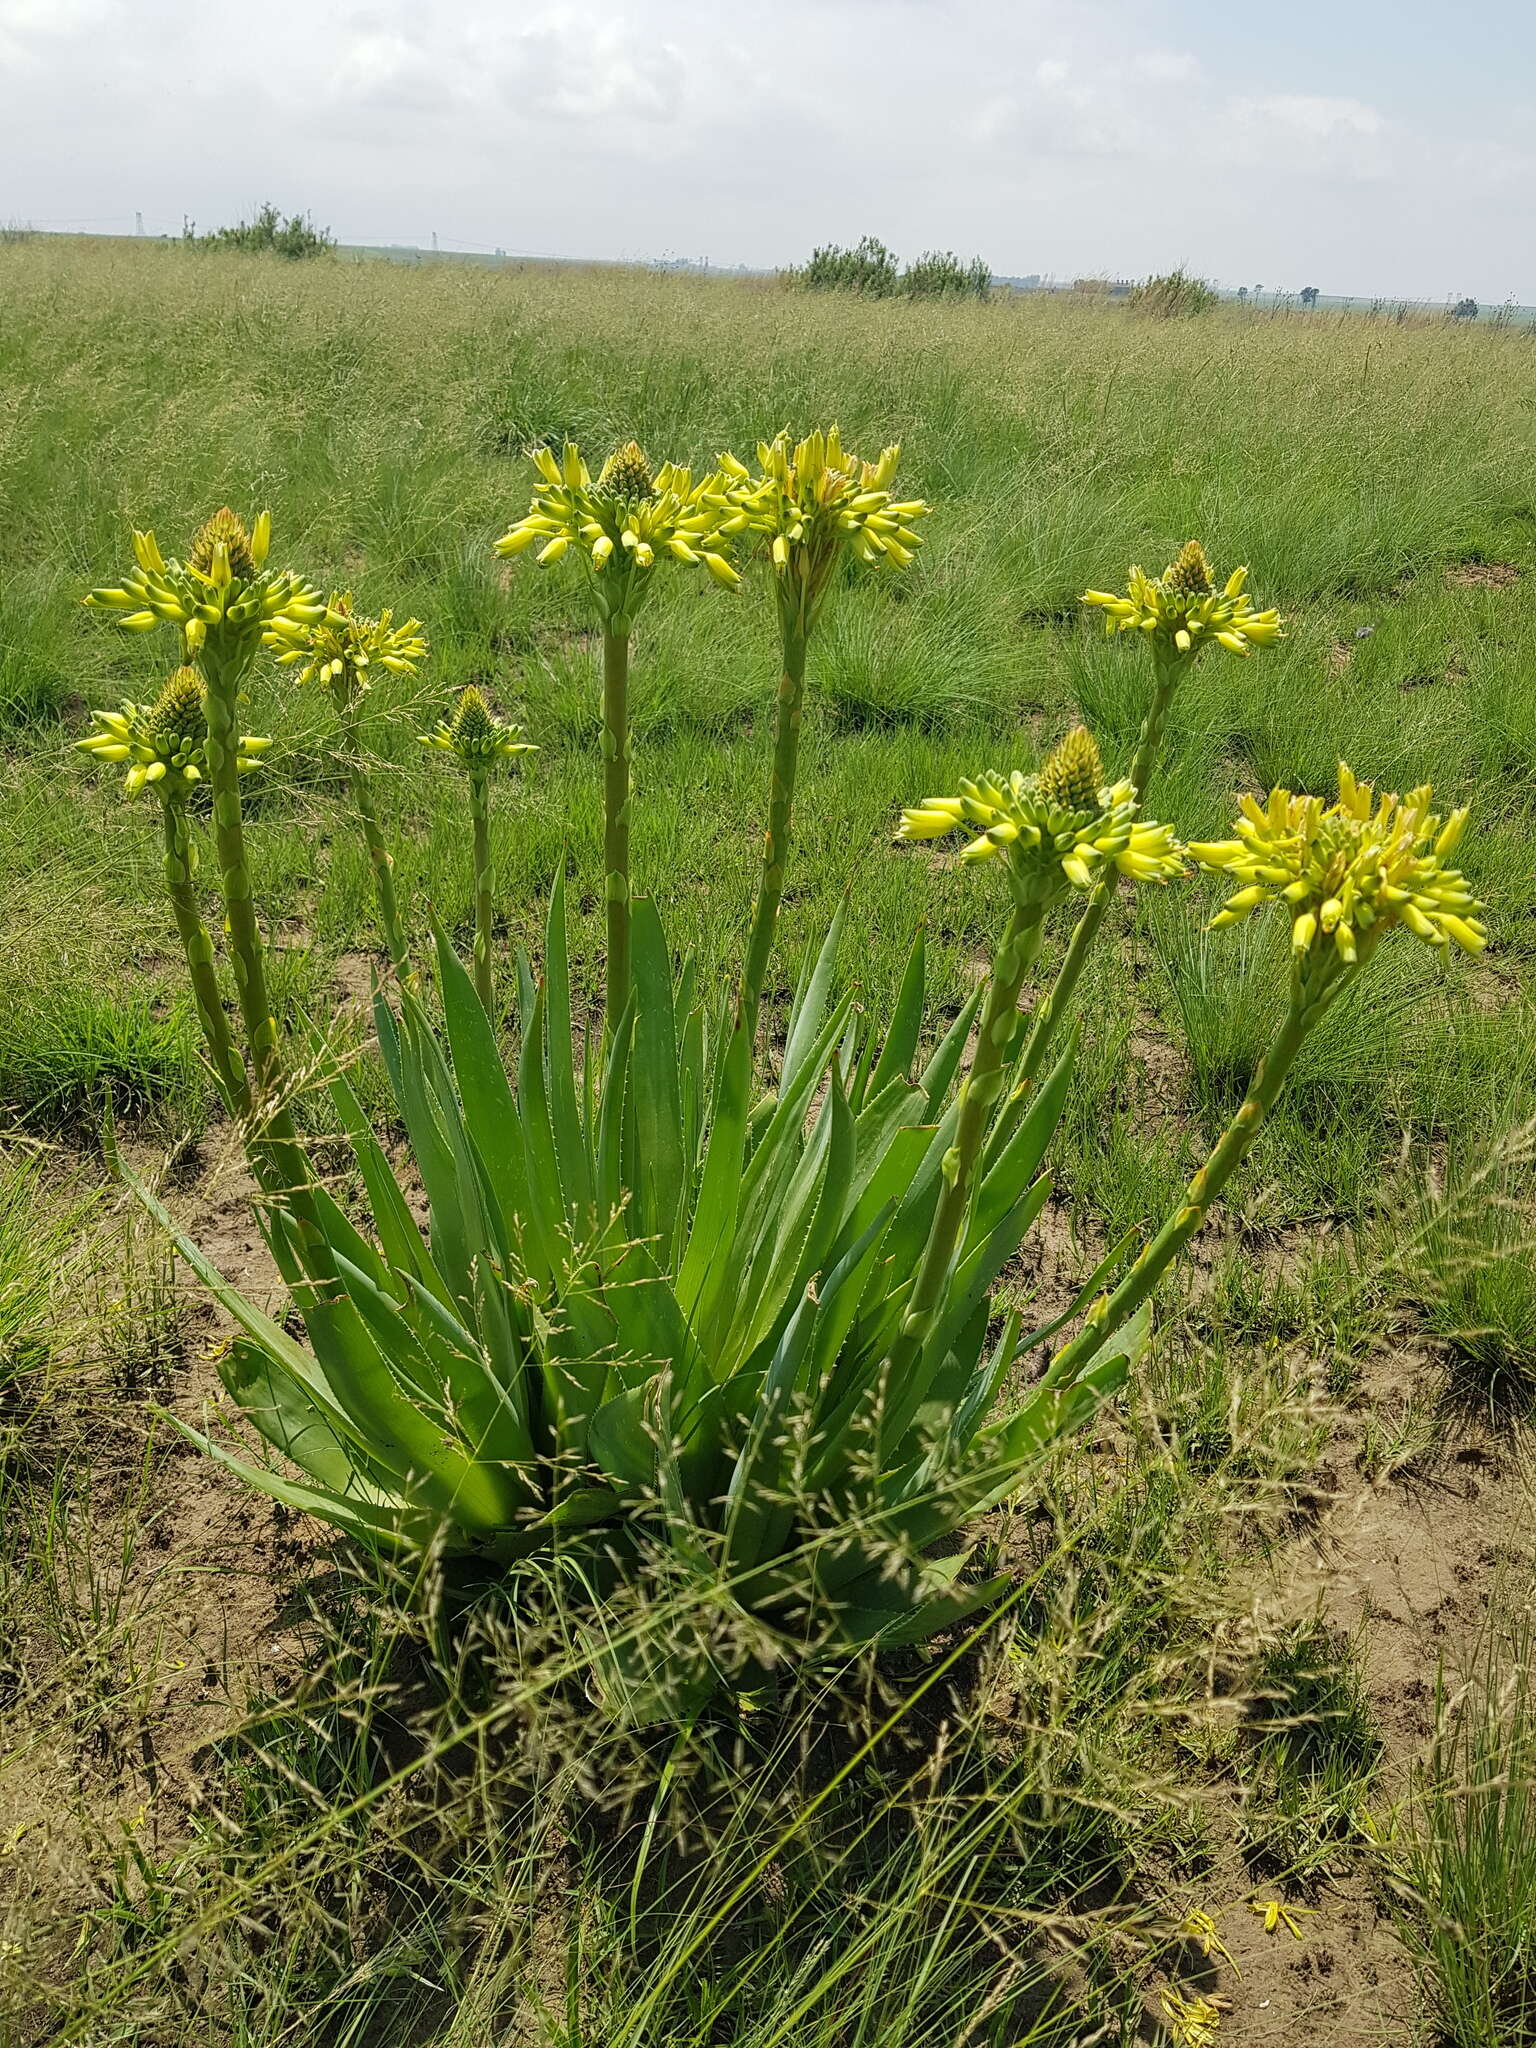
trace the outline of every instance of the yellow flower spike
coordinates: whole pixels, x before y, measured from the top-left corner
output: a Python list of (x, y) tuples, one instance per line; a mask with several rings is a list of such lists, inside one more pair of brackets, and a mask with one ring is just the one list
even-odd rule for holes
[(1263, 806), (1244, 796), (1232, 840), (1191, 845), (1187, 850), (1201, 868), (1230, 875), (1245, 884), (1212, 921), (1213, 930), (1272, 901), (1283, 902), (1290, 917), (1292, 951), (1300, 972), (1325, 972), (1329, 956), (1347, 968), (1361, 964), (1387, 932), (1399, 924), (1425, 943), (1477, 953), (1487, 943), (1477, 904), (1460, 872), (1444, 864), (1463, 836), (1466, 813), (1460, 810), (1444, 825), (1430, 812), (1431, 792), (1426, 785), (1401, 798), (1377, 793), (1340, 763), (1337, 801), (1331, 805), (1277, 787)]
[(695, 482), (691, 470), (668, 461), (653, 471), (640, 445), (631, 440), (614, 449), (594, 482), (576, 444), (567, 444), (558, 462), (548, 448), (532, 451), (536, 477), (530, 509), (495, 544), (496, 553), (509, 558), (540, 542), (537, 561), (554, 566), (574, 550), (584, 563), (603, 623), (630, 621), (650, 587), (650, 576), (660, 559), (705, 566), (715, 581), (728, 585), (736, 580), (726, 558), (727, 477), (718, 471)]
[(915, 499), (893, 504), (890, 493), (900, 455), (899, 443), (885, 449), (874, 464), (845, 452), (836, 426), (792, 442), (787, 431), (758, 446), (758, 472), (754, 475), (733, 457), (718, 459), (733, 511), (743, 529), (759, 537), (779, 578), (781, 602), (811, 626), (837, 560), (846, 548), (866, 563), (908, 568), (922, 539), (908, 524), (927, 515), (928, 505)]
[[(130, 797), (146, 787), (163, 784), (166, 796), (179, 796), (205, 776), (207, 728), (204, 680), (196, 669), (184, 666), (174, 671), (152, 705), (123, 700), (117, 712), (96, 711), (92, 715), (99, 729), (75, 744), (109, 766), (126, 764), (125, 791)], [(242, 773), (252, 770), (272, 741), (262, 736), (239, 736), (236, 766)]]
[(319, 593), (290, 572), (269, 570), (263, 565), (270, 545), (271, 517), (262, 513), (252, 531), (226, 506), (206, 521), (191, 543), (185, 561), (165, 558), (152, 532), (132, 530), (133, 571), (119, 587), (93, 590), (84, 599), (86, 606), (116, 611), (123, 629), (144, 632), (164, 623), (178, 627), (188, 660), (214, 647), (238, 674), (250, 663), (265, 629), (279, 619), (324, 616)]
[(1085, 727), (1070, 732), (1034, 775), (990, 773), (962, 783), (957, 797), (933, 797), (903, 812), (895, 837), (908, 842), (940, 837), (963, 823), (984, 828), (960, 853), (962, 863), (972, 864), (1004, 856), (1012, 889), (1020, 902), (1045, 901), (1071, 887), (1089, 890), (1110, 864), (1132, 880), (1162, 882), (1183, 870), (1182, 851), (1168, 827), (1139, 817), (1133, 788), (1127, 781), (1103, 788), (1100, 751)]
[(1080, 601), (1105, 611), (1107, 633), (1143, 630), (1174, 657), (1191, 661), (1211, 639), (1234, 654), (1246, 656), (1254, 647), (1272, 644), (1281, 634), (1282, 624), (1276, 611), (1255, 611), (1245, 591), (1247, 568), (1234, 570), (1219, 593), (1205, 552), (1198, 541), (1189, 541), (1159, 579), (1150, 579), (1138, 565), (1130, 569), (1125, 593), (1088, 590)]
[(276, 652), (280, 666), (299, 666), (299, 683), (317, 681), (327, 686), (343, 709), (354, 706), (370, 686), (370, 669), (376, 664), (395, 674), (415, 675), (417, 664), (429, 654), (420, 620), (412, 618), (397, 626), (388, 608), (374, 619), (355, 610), (351, 592), (332, 593), (319, 618), (306, 621), (289, 616), (279, 617), (263, 633), (263, 644)]
[(479, 689), (472, 685), (460, 690), (451, 719), (441, 720), (430, 732), (418, 736), (422, 745), (453, 755), (467, 772), (483, 775), (492, 767), (510, 762), (539, 749), (522, 739), (520, 727), (497, 717)]

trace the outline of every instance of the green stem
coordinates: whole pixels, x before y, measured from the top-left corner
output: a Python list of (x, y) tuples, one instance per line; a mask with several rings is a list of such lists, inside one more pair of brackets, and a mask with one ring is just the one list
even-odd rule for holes
[(793, 805), (802, 721), (809, 630), (802, 607), (785, 607), (781, 618), (782, 670), (776, 698), (776, 716), (768, 815), (761, 876), (744, 971), (740, 1006), (749, 1044), (755, 1040), (762, 995), (772, 955), (791, 842)]
[[(1118, 869), (1110, 862), (1090, 893), (1053, 984), (1034, 1012), (1025, 1046), (1015, 1073), (1013, 1095), (1006, 1117), (1004, 1136), (1023, 1113), (1024, 1099), (1042, 1071), (1056, 1031), (1071, 1002), (1083, 970), (1121, 878)], [(1169, 656), (1154, 646), (1155, 682), (1153, 695), (1141, 726), (1128, 778), (1137, 790), (1138, 804), (1143, 804), (1159, 748), (1174, 690), (1187, 662), (1187, 657)]]
[(224, 1011), (218, 982), (213, 941), (201, 917), (194, 882), (196, 859), (184, 796), (179, 792), (164, 796), (162, 806), (165, 846), (165, 877), (178, 933), (183, 947), (199, 1020), (220, 1091), (230, 1115), (248, 1117), (251, 1105), (246, 1076)]
[(354, 729), (346, 735), (349, 779), (362, 828), (373, 877), (381, 925), (395, 976), (403, 984), (410, 980), (410, 960), (394, 882), (394, 860), (380, 829), (371, 779)]
[(206, 758), (213, 803), (214, 836), (238, 999), (248, 1044), (253, 1114), (263, 1127), (252, 1154), (264, 1186), (285, 1198), (300, 1233), (311, 1278), (329, 1279), (332, 1265), (311, 1192), (311, 1174), (286, 1098), (282, 1055), (266, 982), (264, 955), (244, 838), (238, 767), (237, 695), (244, 664), (219, 661), (204, 648), (207, 729)]
[(492, 873), (488, 776), (471, 770), (468, 776), (473, 834), (474, 911), (475, 923), (473, 962), (475, 988), (488, 1016), (494, 1017), (494, 983), (492, 941)]
[(1290, 1009), (1283, 1025), (1257, 1064), (1244, 1102), (1203, 1165), (1189, 1182), (1183, 1197), (1120, 1283), (1093, 1305), (1079, 1333), (1057, 1355), (1044, 1377), (1045, 1386), (1069, 1385), (1110, 1338), (1137, 1312), (1204, 1221), (1207, 1213), (1249, 1151), (1276, 1100), (1304, 1039), (1322, 1016), (1340, 985), (1341, 968), (1333, 967), (1310, 990), (1294, 981)]
[(605, 976), (605, 1022), (610, 1033), (616, 1030), (628, 997), (630, 950), (630, 747), (628, 717), (629, 634), (605, 627), (603, 639), (603, 682), (604, 846), (607, 949)]
[(967, 1215), (987, 1127), (1004, 1084), (1006, 1052), (1017, 1028), (1018, 1003), (1026, 976), (1039, 954), (1043, 901), (1015, 905), (993, 962), (992, 976), (981, 1015), (974, 1058), (960, 1092), (954, 1141), (943, 1161), (943, 1183), (922, 1262), (891, 1359), (892, 1381), (899, 1385), (903, 1368), (913, 1361), (927, 1337), (944, 1296), (953, 1257)]

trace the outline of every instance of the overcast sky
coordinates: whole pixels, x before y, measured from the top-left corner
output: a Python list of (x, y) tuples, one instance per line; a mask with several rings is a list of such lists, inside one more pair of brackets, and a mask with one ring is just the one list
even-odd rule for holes
[(878, 234), (906, 258), (932, 246), (983, 255), (998, 273), (1142, 275), (1181, 262), (1226, 284), (1536, 303), (1536, 0), (984, 0), (452, 0), (0, 0), (0, 219), (131, 233), (137, 211), (150, 232), (233, 221), (263, 198), (313, 214), (345, 241), (418, 243), (597, 258), (690, 257), (768, 267), (801, 260), (815, 242)]

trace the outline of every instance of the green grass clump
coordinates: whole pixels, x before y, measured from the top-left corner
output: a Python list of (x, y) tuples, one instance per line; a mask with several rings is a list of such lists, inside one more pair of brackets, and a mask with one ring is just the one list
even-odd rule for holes
[(1490, 1619), (1477, 1661), (1461, 1684), (1442, 1671), (1436, 1690), (1436, 1738), (1409, 1812), (1404, 1853), (1405, 1898), (1400, 1924), (1418, 1961), (1441, 2035), (1450, 2048), (1524, 2048), (1536, 2035), (1536, 1634), (1523, 1594)]
[(25, 1127), (42, 1131), (88, 1133), (109, 1113), (131, 1119), (170, 1109), (190, 1120), (200, 1115), (204, 1091), (194, 1033), (184, 1004), (174, 999), (162, 1005), (147, 995), (68, 980), (14, 984), (0, 1018), (0, 1105)]
[(61, 1180), (46, 1154), (20, 1149), (0, 1149), (0, 1410), (19, 1385), (51, 1364), (67, 1325), (61, 1307), (80, 1259), (83, 1233), (99, 1199), (95, 1189)]
[(1257, 1868), (1279, 1878), (1307, 1883), (1338, 1869), (1342, 1848), (1359, 1835), (1384, 1745), (1363, 1687), (1357, 1651), (1321, 1624), (1297, 1627), (1268, 1653), (1257, 1676), (1253, 1711), (1253, 1745), (1242, 1767), (1245, 1795), (1244, 1835), (1247, 1852)]

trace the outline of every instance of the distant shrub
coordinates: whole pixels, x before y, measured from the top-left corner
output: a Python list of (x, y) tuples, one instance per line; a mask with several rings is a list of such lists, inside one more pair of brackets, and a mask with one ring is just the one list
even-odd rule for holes
[(928, 251), (902, 272), (895, 253), (876, 237), (866, 236), (850, 250), (833, 244), (817, 247), (807, 265), (789, 275), (808, 289), (846, 291), (877, 298), (901, 295), (913, 298), (989, 297), (993, 280), (990, 268), (979, 255), (964, 264), (952, 251)]
[(308, 214), (296, 214), (284, 219), (274, 204), (263, 203), (252, 220), (199, 235), (191, 221), (184, 226), (183, 241), (189, 248), (234, 250), (252, 254), (271, 253), (288, 260), (302, 260), (331, 254), (337, 245), (329, 230), (317, 228)]
[(1302, 306), (1309, 309), (1315, 308), (1319, 295), (1319, 288), (1314, 285), (1310, 285), (1301, 289), (1299, 296), (1299, 301)]
[(989, 267), (979, 255), (964, 265), (953, 252), (928, 251), (906, 269), (899, 286), (904, 294), (913, 298), (976, 297), (984, 300), (990, 296), (992, 275)]
[(796, 275), (808, 289), (848, 291), (871, 297), (893, 296), (898, 287), (898, 267), (896, 255), (877, 238), (865, 235), (851, 250), (830, 243), (814, 250), (811, 259)]
[(1470, 320), (1474, 321), (1478, 318), (1480, 309), (1478, 301), (1470, 297), (1463, 297), (1454, 307), (1452, 317), (1460, 321)]
[(1190, 318), (1206, 312), (1217, 303), (1218, 294), (1206, 280), (1191, 275), (1180, 267), (1168, 273), (1152, 277), (1134, 287), (1129, 296), (1129, 303), (1133, 311), (1144, 316), (1161, 319)]

